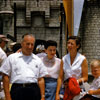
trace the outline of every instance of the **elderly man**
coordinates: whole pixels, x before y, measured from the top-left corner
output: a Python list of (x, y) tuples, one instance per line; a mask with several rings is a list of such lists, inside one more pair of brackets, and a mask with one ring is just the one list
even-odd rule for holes
[[(34, 36), (31, 34), (28, 34), (24, 35), (21, 43), (22, 49), (22, 51), (18, 53), (11, 54), (6, 60), (5, 62), (1, 67), (0, 72), (4, 73), (3, 74), (3, 83), (5, 94), (6, 100), (45, 100), (45, 91), (44, 78), (43, 78), (47, 73), (48, 75), (47, 71), (42, 62), (37, 56), (32, 53), (33, 51), (35, 40)], [(11, 92), (9, 92), (9, 80), (12, 83)]]

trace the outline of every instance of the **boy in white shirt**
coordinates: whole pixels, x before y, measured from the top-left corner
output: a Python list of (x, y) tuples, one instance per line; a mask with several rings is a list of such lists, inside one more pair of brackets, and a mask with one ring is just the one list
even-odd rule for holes
[(94, 79), (90, 86), (90, 88), (87, 94), (81, 99), (79, 100), (88, 100), (86, 99), (91, 100), (100, 100), (100, 60), (93, 60), (90, 65), (91, 66), (91, 70), (92, 74), (94, 77)]

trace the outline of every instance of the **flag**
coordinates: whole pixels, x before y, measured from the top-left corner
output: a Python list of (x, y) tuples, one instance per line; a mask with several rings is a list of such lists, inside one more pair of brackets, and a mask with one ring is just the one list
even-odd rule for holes
[(68, 27), (68, 36), (74, 35), (73, 34), (73, 29), (74, 31), (73, 24), (73, 0), (63, 0), (63, 3), (65, 11), (66, 19), (66, 23)]
[(79, 28), (81, 20), (82, 12), (83, 8), (84, 0), (74, 0), (74, 35), (77, 36), (79, 31)]

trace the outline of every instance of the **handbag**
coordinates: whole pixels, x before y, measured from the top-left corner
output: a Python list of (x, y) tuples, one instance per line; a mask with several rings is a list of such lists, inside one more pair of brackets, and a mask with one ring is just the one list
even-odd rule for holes
[(67, 88), (66, 86), (64, 96), (63, 100), (72, 100), (76, 95), (80, 94), (80, 92), (81, 90), (79, 85), (76, 79), (76, 78), (71, 77), (71, 79), (70, 77), (67, 81)]

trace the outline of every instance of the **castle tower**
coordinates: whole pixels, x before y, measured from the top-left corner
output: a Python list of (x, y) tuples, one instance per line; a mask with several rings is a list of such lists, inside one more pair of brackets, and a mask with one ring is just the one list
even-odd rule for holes
[(2, 30), (1, 28), (2, 32), (0, 34), (6, 34), (4, 35), (11, 34), (11, 29), (12, 31), (11, 27), (8, 26), (11, 26), (12, 22), (12, 18), (14, 13), (11, 6), (11, 0), (1, 0), (0, 3), (1, 4), (0, 7), (0, 18), (1, 20), (0, 21), (2, 24), (1, 23), (2, 27), (1, 26)]

